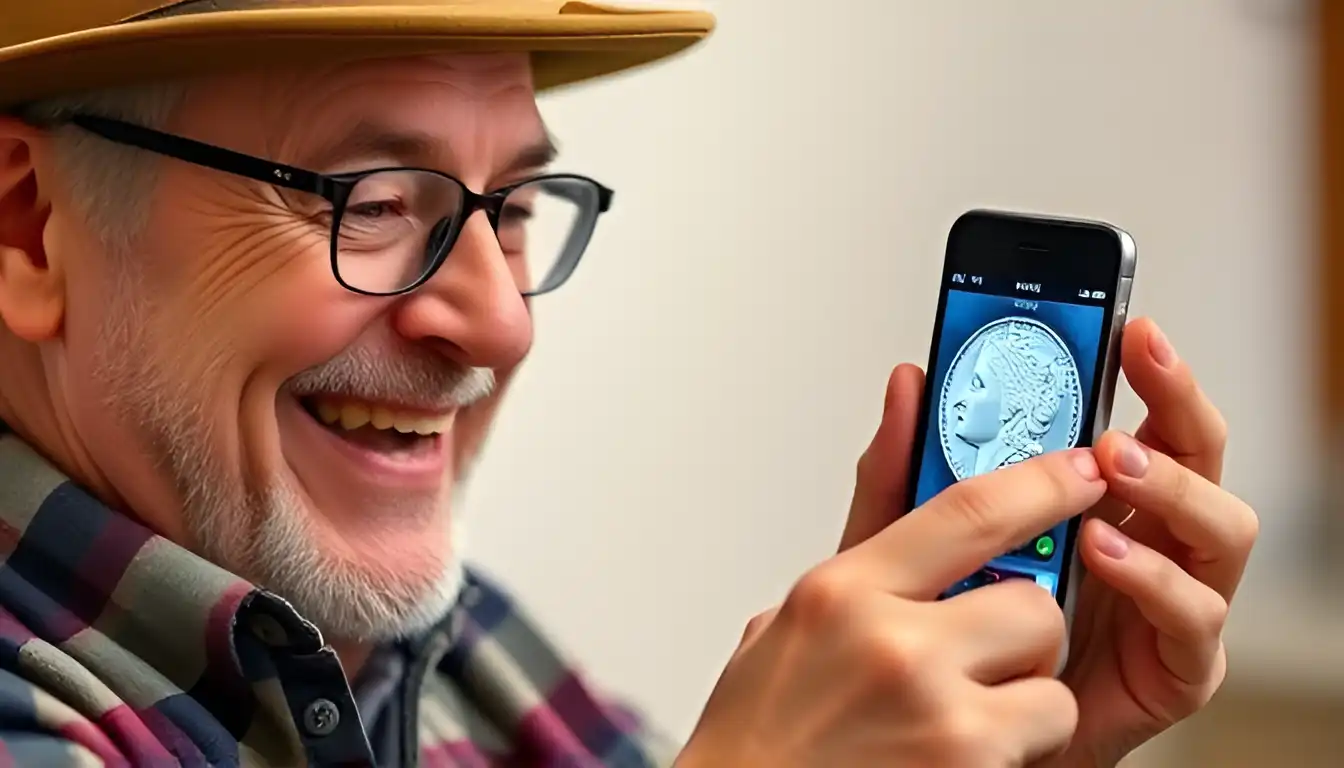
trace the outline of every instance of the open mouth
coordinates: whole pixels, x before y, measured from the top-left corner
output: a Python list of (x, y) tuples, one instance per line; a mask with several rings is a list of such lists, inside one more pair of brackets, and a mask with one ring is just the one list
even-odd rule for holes
[(298, 398), (302, 409), (321, 427), (336, 437), (356, 447), (392, 458), (416, 458), (435, 451), (439, 448), (443, 435), (451, 429), (456, 411), (444, 413), (426, 413), (387, 405), (373, 404), (327, 395), (313, 395)]

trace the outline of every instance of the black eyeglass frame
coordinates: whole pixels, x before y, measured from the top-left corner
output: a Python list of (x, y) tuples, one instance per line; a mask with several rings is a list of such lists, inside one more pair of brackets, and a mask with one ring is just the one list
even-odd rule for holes
[[(486, 193), (476, 193), (452, 175), (433, 169), (393, 166), (339, 174), (324, 174), (271, 161), (202, 142), (115, 119), (86, 114), (74, 114), (64, 121), (105, 139), (203, 167), (297, 191), (318, 195), (332, 204), (333, 217), (330, 239), (330, 265), (333, 276), (342, 287), (357, 294), (382, 297), (403, 295), (414, 291), (431, 279), (447, 260), (467, 220), (478, 211), (484, 211), (497, 237), (500, 216), (506, 197), (520, 187), (548, 181), (572, 181), (591, 185), (597, 193), (597, 208), (589, 213), (586, 220), (578, 223), (564, 254), (550, 277), (541, 289), (521, 292), (526, 297), (541, 295), (555, 290), (569, 280), (586, 250), (600, 215), (609, 211), (614, 192), (595, 180), (578, 174), (558, 173), (532, 177)], [(462, 204), (454, 229), (430, 260), (420, 276), (403, 288), (387, 292), (368, 291), (351, 285), (341, 276), (338, 263), (340, 227), (347, 203), (356, 185), (366, 177), (382, 173), (409, 171), (433, 174), (456, 184), (462, 191)], [(582, 244), (575, 248), (574, 235), (581, 235)]]

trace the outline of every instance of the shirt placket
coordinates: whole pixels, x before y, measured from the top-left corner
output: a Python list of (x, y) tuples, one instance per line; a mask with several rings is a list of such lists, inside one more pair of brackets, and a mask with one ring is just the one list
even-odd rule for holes
[(292, 726), (311, 766), (365, 766), (372, 768), (376, 765), (348, 680), (335, 652), (324, 644), (316, 629), (299, 618), (284, 602), (268, 596), (253, 605), (249, 616), (241, 620), (239, 630), (265, 647), (275, 681), (282, 692)]

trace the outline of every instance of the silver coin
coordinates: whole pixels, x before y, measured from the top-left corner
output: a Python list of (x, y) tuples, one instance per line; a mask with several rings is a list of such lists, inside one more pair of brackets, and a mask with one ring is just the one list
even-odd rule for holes
[(1076, 446), (1082, 426), (1082, 394), (1077, 361), (1059, 336), (1045, 324), (1030, 318), (1008, 317), (986, 324), (969, 337), (956, 354), (943, 381), (939, 398), (939, 431), (943, 454), (955, 478), (960, 480), (1010, 465), (1052, 451)]

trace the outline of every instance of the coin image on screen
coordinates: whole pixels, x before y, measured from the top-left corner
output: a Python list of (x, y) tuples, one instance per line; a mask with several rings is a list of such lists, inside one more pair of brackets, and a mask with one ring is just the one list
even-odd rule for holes
[(1046, 452), (1070, 448), (1077, 444), (1082, 426), (1082, 394), (1077, 362), (1061, 338), (1048, 326), (1030, 318), (1008, 317), (986, 324), (970, 336), (956, 354), (943, 381), (939, 399), (939, 428), (942, 450), (955, 479), (960, 480), (1011, 465)]

